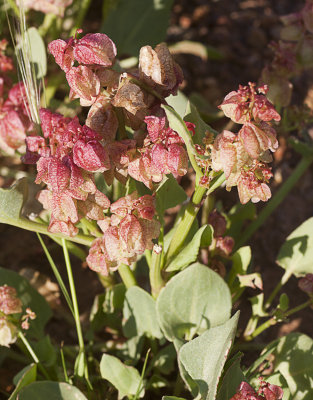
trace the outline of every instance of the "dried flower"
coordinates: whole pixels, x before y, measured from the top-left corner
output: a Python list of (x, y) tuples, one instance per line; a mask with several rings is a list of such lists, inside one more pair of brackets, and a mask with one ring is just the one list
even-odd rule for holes
[(5, 314), (7, 315), (14, 314), (22, 312), (22, 304), (21, 300), (17, 297), (17, 294), (16, 289), (10, 286), (4, 285), (5, 286), (0, 286), (0, 311)]
[(0, 346), (10, 347), (10, 344), (12, 344), (16, 342), (18, 330), (16, 326), (3, 317), (0, 317)]

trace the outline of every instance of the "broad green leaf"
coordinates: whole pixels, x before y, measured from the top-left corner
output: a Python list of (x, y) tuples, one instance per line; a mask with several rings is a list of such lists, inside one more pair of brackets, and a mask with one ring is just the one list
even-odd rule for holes
[(174, 108), (181, 118), (184, 118), (186, 112), (186, 108), (188, 103), (188, 99), (184, 94), (182, 91), (178, 90), (177, 95), (171, 95), (166, 98), (167, 104)]
[[(140, 375), (138, 371), (133, 367), (127, 366), (122, 363), (119, 359), (113, 356), (107, 354), (103, 354), (100, 364), (100, 370), (102, 378), (107, 380), (118, 390), (119, 394), (119, 399), (127, 396), (135, 395), (142, 384)], [(144, 390), (142, 386), (140, 389), (140, 397), (144, 397)]]
[(312, 264), (313, 256), (313, 216), (302, 224), (288, 236), (286, 241), (280, 249), (277, 259), (277, 263), (286, 270), (286, 271), (282, 280), (283, 285), (290, 277), (293, 273), (296, 277), (300, 277), (308, 273), (313, 273), (313, 262)]
[(25, 278), (21, 276), (17, 273), (13, 271), (6, 269), (0, 267), (0, 286), (7, 284), (9, 286), (14, 287), (17, 291), (18, 296), (21, 300), (23, 304), (23, 311), (28, 307), (34, 312), (36, 313), (36, 319), (30, 321), (30, 327), (27, 333), (28, 335), (37, 337), (43, 335), (43, 330), (45, 325), (51, 317), (52, 313), (50, 308), (44, 297), (39, 294), (30, 284)]
[(30, 46), (30, 61), (33, 63), (37, 79), (41, 79), (46, 75), (47, 69), (47, 63), (46, 48), (45, 44), (40, 35), (38, 31), (35, 27), (31, 27), (27, 30), (26, 34), (28, 38)]
[(196, 261), (199, 251), (200, 246), (207, 247), (211, 244), (213, 235), (213, 230), (212, 226), (208, 225), (203, 225), (197, 232), (192, 239), (180, 252), (172, 261), (166, 269), (167, 272), (174, 271), (182, 270), (184, 269), (193, 262)]
[(182, 338), (187, 334), (188, 339), (197, 333), (200, 334), (209, 328), (223, 323), (229, 319), (231, 308), (231, 298), (229, 289), (225, 282), (217, 273), (205, 266), (199, 263), (195, 263), (185, 270), (179, 273), (172, 278), (161, 291), (157, 300), (157, 313), (159, 322), (162, 330), (168, 340), (172, 341), (176, 338)]
[(18, 394), (21, 390), (24, 387), (35, 381), (37, 376), (37, 365), (33, 363), (27, 366), (20, 371), (13, 379), (13, 381), (16, 387), (9, 399), (10, 400), (16, 400)]
[(237, 327), (239, 316), (239, 311), (233, 317), (222, 325), (213, 327), (202, 334), (202, 335), (183, 345), (179, 353), (180, 360), (191, 377), (198, 385), (202, 398), (208, 400), (214, 400), (216, 397), (217, 388), (227, 356), (233, 342)]
[(239, 287), (238, 281), (235, 282), (237, 275), (241, 275), (246, 274), (247, 271), (251, 260), (251, 249), (249, 246), (240, 247), (231, 257), (233, 263), (229, 275), (228, 279), (228, 283), (233, 292), (233, 286)]
[(156, 192), (156, 201), (158, 210), (160, 215), (163, 215), (165, 210), (176, 206), (183, 203), (187, 199), (187, 195), (183, 189), (172, 175), (168, 175), (162, 182), (159, 186)]
[(50, 336), (47, 335), (35, 342), (32, 342), (31, 344), (39, 360), (47, 366), (51, 366), (56, 362), (57, 356), (56, 350), (54, 346), (52, 345), (51, 341)]
[(203, 143), (202, 139), (205, 137), (208, 132), (215, 134), (213, 135), (217, 134), (217, 132), (207, 124), (203, 121), (196, 107), (189, 101), (188, 101), (186, 109), (186, 113), (184, 117), (184, 120), (195, 124), (195, 134), (193, 137), (193, 142), (202, 145)]
[(124, 304), (126, 289), (125, 285), (122, 283), (120, 283), (115, 285), (111, 288), (107, 288), (106, 291), (105, 296), (105, 300), (103, 304), (103, 311), (107, 313), (112, 313), (119, 309), (122, 309)]
[(27, 197), (28, 191), (27, 178), (22, 178), (15, 183), (10, 189), (6, 189), (0, 188), (0, 222), (3, 223), (11, 223), (9, 222), (20, 218), (22, 208)]
[(119, 348), (115, 351), (115, 355), (120, 359), (124, 360), (128, 366), (129, 365), (135, 366), (139, 360), (142, 352), (143, 347), (145, 340), (144, 336), (136, 336), (131, 338), (126, 341), (120, 346), (117, 347)]
[(127, 290), (125, 297), (123, 311), (123, 331), (126, 337), (128, 338), (145, 334), (155, 338), (161, 338), (162, 334), (157, 320), (155, 299), (144, 290), (137, 286), (133, 286)]
[(45, 399), (54, 400), (88, 400), (82, 393), (79, 389), (69, 384), (62, 382), (61, 383), (49, 381), (41, 381), (39, 382), (34, 382), (22, 389), (19, 395), (18, 400), (41, 400)]
[(241, 382), (246, 380), (244, 375), (240, 367), (240, 357), (236, 358), (226, 371), (223, 376), (220, 388), (217, 395), (217, 400), (229, 400), (236, 392)]
[(280, 372), (286, 381), (288, 385), (293, 400), (312, 400), (313, 374), (313, 340), (305, 334), (297, 333), (292, 333), (279, 339), (277, 347), (273, 352), (274, 358), (274, 372)]
[(142, 46), (149, 45), (153, 47), (159, 43), (165, 40), (173, 0), (134, 0), (130, 1), (126, 0), (120, 0), (115, 2), (116, 6), (110, 12), (102, 26), (101, 31), (109, 36), (115, 42), (119, 55), (124, 54), (138, 56), (139, 51)]

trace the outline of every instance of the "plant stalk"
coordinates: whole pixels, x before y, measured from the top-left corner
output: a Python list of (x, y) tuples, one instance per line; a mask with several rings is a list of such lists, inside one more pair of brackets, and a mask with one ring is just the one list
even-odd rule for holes
[(118, 269), (120, 276), (127, 289), (133, 286), (136, 286), (137, 284), (135, 277), (129, 266), (125, 264), (121, 264)]

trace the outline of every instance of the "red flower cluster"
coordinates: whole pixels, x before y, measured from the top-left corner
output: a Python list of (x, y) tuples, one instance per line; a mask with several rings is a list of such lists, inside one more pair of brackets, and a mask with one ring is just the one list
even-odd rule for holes
[(235, 122), (243, 125), (238, 134), (235, 134), (229, 131), (224, 131), (216, 137), (212, 150), (212, 168), (216, 171), (223, 170), (225, 174), (227, 187), (229, 189), (233, 186), (237, 186), (241, 203), (246, 204), (251, 198), (252, 202), (265, 201), (271, 197), (271, 193), (269, 188), (266, 184), (272, 175), (270, 169), (265, 165), (272, 160), (270, 151), (274, 152), (278, 147), (278, 143), (275, 130), (268, 122), (272, 120), (279, 121), (280, 117), (271, 103), (267, 100), (265, 96), (267, 88), (263, 87), (255, 89), (255, 84), (250, 83), (248, 87), (239, 87), (238, 92), (232, 92), (226, 96), (223, 102), (220, 106), (224, 113)]
[(61, 232), (70, 236), (77, 234), (78, 230), (75, 225), (81, 218), (86, 216), (91, 219), (97, 220), (104, 219), (103, 209), (109, 209), (110, 203), (108, 198), (96, 188), (92, 172), (102, 172), (110, 169), (110, 161), (107, 153), (101, 142), (101, 136), (86, 126), (80, 126), (77, 116), (73, 119), (63, 117), (62, 115), (53, 113), (45, 109), (40, 109), (41, 127), (45, 137), (33, 136), (26, 137), (27, 151), (24, 162), (37, 163), (37, 173), (36, 183), (44, 182), (47, 186), (46, 190), (41, 191), (38, 198), (45, 208), (51, 211), (51, 218), (49, 228), (50, 232)]
[(139, 198), (137, 193), (133, 192), (132, 194), (121, 198), (111, 205), (110, 210), (112, 214), (104, 220), (97, 222), (104, 232), (103, 237), (96, 239), (93, 243), (87, 258), (87, 262), (90, 268), (104, 275), (108, 275), (110, 269), (117, 269), (121, 263), (129, 265), (136, 260), (137, 256), (144, 253), (146, 249), (153, 249), (153, 244), (152, 239), (157, 238), (159, 234), (160, 226), (159, 222), (154, 219), (155, 211), (154, 198), (148, 194)]
[(255, 391), (247, 382), (242, 382), (239, 387), (237, 393), (229, 400), (281, 400), (283, 397), (283, 390), (278, 386), (268, 383), (262, 380), (260, 387), (257, 394)]
[(34, 128), (28, 116), (29, 114), (25, 104), (26, 100), (26, 95), (23, 83), (16, 84), (11, 88), (11, 81), (7, 73), (13, 70), (13, 63), (11, 59), (5, 55), (5, 51), (7, 44), (7, 40), (1, 40), (0, 43), (0, 149), (9, 155), (13, 155), (15, 151), (24, 145), (27, 131), (30, 131)]

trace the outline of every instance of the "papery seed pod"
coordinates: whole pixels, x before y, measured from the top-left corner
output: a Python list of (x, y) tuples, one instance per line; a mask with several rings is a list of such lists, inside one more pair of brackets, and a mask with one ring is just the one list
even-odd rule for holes
[(16, 342), (18, 330), (17, 327), (10, 322), (5, 318), (4, 317), (0, 317), (0, 346), (10, 347), (10, 344), (12, 344)]
[(118, 126), (118, 122), (117, 117), (111, 105), (108, 101), (104, 99), (98, 99), (91, 107), (88, 113), (86, 124), (90, 128), (98, 133), (104, 138), (106, 142), (112, 142), (115, 138)]
[(94, 172), (103, 172), (110, 169), (111, 165), (109, 157), (104, 147), (97, 141), (88, 141), (87, 143), (82, 140), (78, 140), (75, 144), (73, 148), (73, 160), (76, 165), (81, 168), (87, 171)]
[(4, 285), (5, 286), (0, 286), (0, 311), (5, 314), (8, 315), (22, 312), (22, 304), (21, 300), (17, 297), (17, 293), (15, 288), (10, 286)]
[(65, 41), (61, 39), (57, 39), (49, 43), (48, 48), (49, 52), (54, 56), (56, 62), (64, 72), (68, 72), (74, 64), (73, 45), (73, 39), (68, 39), (70, 40)]
[(74, 57), (79, 63), (89, 65), (95, 64), (96, 65), (100, 65), (106, 67), (111, 67), (115, 61), (115, 57), (117, 53), (115, 44), (113, 42), (107, 35), (100, 33), (96, 33), (94, 34), (87, 34), (76, 42), (74, 48)]
[(213, 227), (214, 231), (214, 237), (216, 237), (223, 236), (226, 231), (226, 220), (224, 216), (215, 209), (210, 214), (208, 220), (208, 224), (209, 224)]
[(298, 287), (303, 291), (310, 295), (313, 294), (313, 274), (309, 273), (304, 276), (306, 277), (301, 278), (298, 282)]
[(98, 77), (89, 67), (81, 65), (77, 67), (72, 67), (66, 74), (66, 78), (70, 86), (75, 93), (82, 99), (87, 101), (89, 105), (93, 104), (96, 98), (100, 92), (100, 81)]

